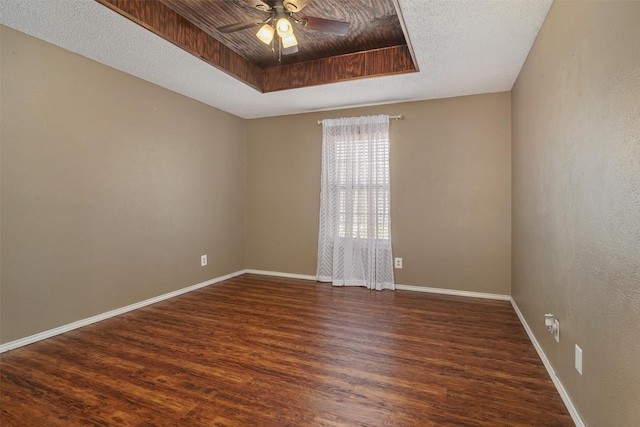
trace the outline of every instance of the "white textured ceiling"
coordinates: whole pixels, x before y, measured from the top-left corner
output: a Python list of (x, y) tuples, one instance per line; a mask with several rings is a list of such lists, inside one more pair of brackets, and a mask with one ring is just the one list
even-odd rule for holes
[(0, 0), (0, 23), (38, 38), (243, 118), (253, 118), (359, 106), (441, 98), (511, 90), (553, 0), (398, 0), (420, 70), (416, 73), (382, 77), (262, 94), (220, 71), (92, 0)]

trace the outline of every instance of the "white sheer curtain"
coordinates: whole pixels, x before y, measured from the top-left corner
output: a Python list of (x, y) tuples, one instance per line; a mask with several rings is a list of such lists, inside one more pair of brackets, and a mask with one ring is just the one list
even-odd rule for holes
[(370, 289), (395, 289), (391, 248), (389, 156), (389, 115), (359, 117), (323, 120), (320, 220), (317, 272), (317, 279), (338, 286), (365, 286)]

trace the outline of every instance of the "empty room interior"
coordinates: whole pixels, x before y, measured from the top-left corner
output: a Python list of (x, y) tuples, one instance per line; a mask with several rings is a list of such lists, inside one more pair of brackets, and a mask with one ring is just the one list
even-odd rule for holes
[[(449, 0), (1, 0), (0, 5), (0, 420), (1, 426), (150, 425), (219, 426), (637, 426), (640, 419), (640, 1)], [(373, 163), (350, 163), (360, 155)]]

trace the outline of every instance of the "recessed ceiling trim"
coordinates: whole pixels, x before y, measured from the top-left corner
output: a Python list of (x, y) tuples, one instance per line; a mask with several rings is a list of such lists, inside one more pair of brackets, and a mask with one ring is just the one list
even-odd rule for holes
[[(379, 76), (408, 73), (417, 71), (417, 66), (410, 47), (406, 44), (358, 52), (266, 68), (260, 68), (225, 45), (210, 34), (160, 1), (120, 0), (96, 0), (96, 1), (186, 51), (261, 92), (271, 92)], [(409, 40), (403, 23), (402, 23), (405, 40)], [(399, 13), (398, 5), (394, 0), (394, 6)]]
[(416, 72), (419, 72), (418, 62), (416, 58), (415, 52), (409, 38), (409, 34), (405, 24), (400, 5), (398, 0), (392, 0), (394, 7), (406, 41), (406, 45), (408, 49)]

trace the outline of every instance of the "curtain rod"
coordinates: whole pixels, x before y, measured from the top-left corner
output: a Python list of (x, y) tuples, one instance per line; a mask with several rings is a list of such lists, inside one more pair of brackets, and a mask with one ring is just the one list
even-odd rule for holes
[[(399, 120), (404, 120), (404, 116), (402, 115), (392, 115), (388, 117), (390, 118), (388, 119)], [(319, 125), (322, 124), (323, 120), (317, 120), (317, 124)]]

